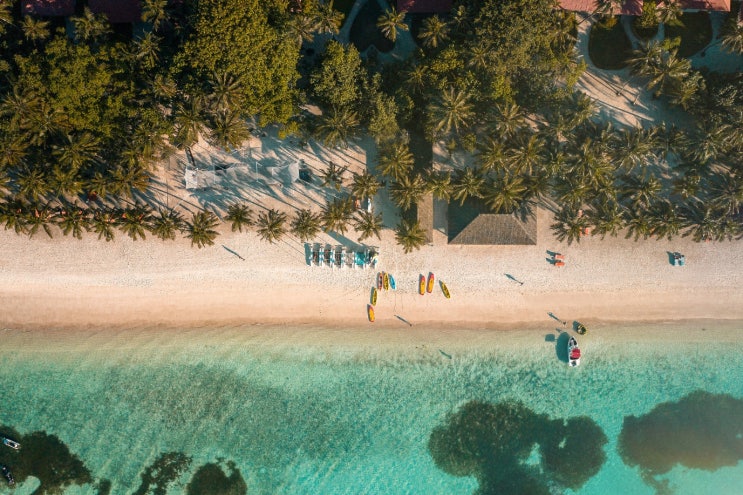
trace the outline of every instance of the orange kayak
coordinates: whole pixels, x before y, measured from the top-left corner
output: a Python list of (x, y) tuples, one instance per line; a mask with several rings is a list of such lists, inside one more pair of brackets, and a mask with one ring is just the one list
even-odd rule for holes
[(374, 308), (370, 305), (368, 305), (367, 308), (368, 318), (370, 322), (374, 322), (375, 320)]
[(432, 293), (434, 286), (434, 275), (431, 271), (428, 276), (427, 289), (427, 293)]
[(424, 275), (420, 275), (419, 282), (419, 294), (424, 296), (425, 292), (426, 280)]
[(377, 278), (377, 286), (378, 290), (382, 290), (383, 288), (383, 283), (384, 277), (383, 273), (385, 272), (379, 272)]

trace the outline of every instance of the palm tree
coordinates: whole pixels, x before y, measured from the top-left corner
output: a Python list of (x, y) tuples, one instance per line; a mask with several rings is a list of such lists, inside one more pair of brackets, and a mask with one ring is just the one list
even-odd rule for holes
[(653, 204), (649, 211), (649, 222), (652, 234), (659, 239), (665, 238), (670, 241), (674, 236), (679, 235), (682, 225), (682, 219), (678, 212), (676, 205), (668, 200), (664, 199)]
[(204, 115), (203, 102), (201, 98), (196, 97), (191, 99), (186, 102), (181, 102), (176, 105), (174, 111), (174, 122), (175, 134), (173, 138), (173, 144), (181, 149), (187, 148), (198, 142), (200, 135), (205, 133), (207, 120)]
[(473, 168), (468, 167), (463, 170), (458, 171), (452, 187), (452, 199), (458, 200), (462, 206), (468, 197), (481, 198), (485, 184), (485, 179), (481, 173)]
[(408, 254), (414, 250), (420, 249), (426, 242), (426, 235), (424, 231), (417, 220), (412, 220), (403, 218), (396, 227), (395, 231), (395, 235), (397, 243), (402, 246), (405, 254)]
[(627, 231), (625, 238), (629, 238), (633, 236), (636, 242), (641, 237), (646, 240), (653, 232), (653, 228), (651, 222), (651, 218), (647, 211), (642, 209), (636, 210), (628, 210), (628, 217), (626, 225)]
[(366, 211), (361, 211), (355, 219), (355, 223), (354, 225), (355, 229), (361, 233), (361, 234), (357, 241), (362, 242), (373, 235), (380, 239), (381, 239), (380, 233), (382, 226), (382, 213), (376, 214)]
[(619, 164), (627, 173), (631, 173), (636, 167), (640, 167), (643, 172), (646, 170), (647, 164), (657, 158), (655, 154), (658, 144), (654, 130), (647, 131), (638, 126), (632, 128), (622, 130), (618, 138), (616, 148), (616, 153), (619, 157)]
[(110, 25), (103, 14), (94, 14), (86, 5), (82, 17), (72, 17), (71, 21), (74, 27), (75, 39), (79, 41), (97, 41), (110, 33)]
[(231, 204), (228, 208), (225, 220), (232, 222), (232, 232), (238, 231), (242, 232), (243, 227), (247, 227), (253, 225), (252, 212), (248, 205), (241, 204)]
[(135, 241), (139, 238), (143, 240), (146, 238), (145, 232), (149, 227), (152, 215), (149, 207), (141, 204), (137, 204), (122, 211), (118, 223), (119, 228), (133, 240)]
[(702, 184), (700, 175), (694, 171), (690, 171), (675, 179), (672, 185), (672, 193), (679, 195), (683, 200), (695, 198), (699, 192)]
[(141, 192), (145, 192), (150, 184), (151, 176), (149, 171), (141, 165), (136, 163), (134, 164), (119, 166), (114, 169), (108, 182), (108, 192), (118, 196), (131, 198), (135, 189)]
[(95, 211), (94, 210), (91, 226), (93, 231), (98, 234), (98, 238), (99, 240), (103, 238), (108, 242), (112, 241), (115, 237), (115, 229), (114, 227), (117, 221), (117, 215), (110, 210), (106, 209), (100, 209)]
[(356, 132), (359, 125), (358, 113), (346, 107), (340, 108), (333, 107), (330, 111), (324, 112), (317, 130), (318, 135), (325, 145), (330, 147), (343, 146), (347, 146), (351, 138)]
[(316, 20), (304, 13), (300, 13), (293, 16), (287, 25), (284, 31), (287, 36), (295, 41), (299, 47), (305, 42), (311, 43), (314, 38), (314, 33), (316, 30)]
[(142, 21), (152, 23), (153, 31), (157, 31), (161, 25), (167, 21), (168, 17), (168, 13), (167, 8), (168, 0), (144, 0), (142, 7)]
[(658, 22), (667, 25), (682, 25), (680, 19), (683, 13), (679, 1), (675, 0), (667, 0), (656, 6), (656, 14)]
[(452, 191), (452, 179), (450, 171), (437, 171), (430, 168), (427, 172), (426, 180), (427, 190), (431, 192), (436, 199), (447, 200), (450, 198)]
[(5, 230), (12, 229), (18, 234), (27, 233), (27, 224), (26, 205), (20, 198), (15, 198), (6, 203), (0, 203), (0, 221), (5, 223)]
[(426, 65), (420, 64), (415, 64), (406, 71), (404, 73), (404, 79), (407, 85), (411, 88), (413, 93), (421, 94), (425, 91), (427, 83), (427, 77), (428, 69)]
[(570, 206), (564, 206), (556, 213), (554, 222), (551, 227), (558, 241), (562, 242), (566, 240), (569, 245), (574, 241), (579, 242), (581, 237), (589, 225), (587, 216), (581, 215), (578, 209)]
[(380, 184), (376, 177), (369, 173), (367, 169), (360, 174), (353, 173), (353, 181), (351, 185), (351, 191), (354, 196), (358, 198), (372, 198), (379, 191)]
[(739, 22), (737, 23), (730, 23), (723, 29), (723, 33), (721, 39), (722, 47), (731, 52), (739, 54), (743, 54), (743, 24)]
[(314, 21), (316, 32), (337, 35), (343, 23), (344, 18), (344, 14), (333, 7), (333, 0), (328, 1), (330, 2), (324, 2), (319, 5)]
[(500, 139), (496, 139), (489, 137), (486, 141), (478, 146), (478, 160), (480, 165), (484, 171), (492, 171), (499, 172), (504, 169), (506, 161), (506, 151), (503, 143)]
[(708, 129), (699, 129), (696, 135), (691, 141), (691, 154), (693, 158), (701, 164), (706, 164), (718, 160), (729, 152), (731, 143), (729, 137), (733, 131), (728, 124), (717, 124)]
[(51, 176), (47, 178), (50, 191), (53, 191), (56, 197), (66, 195), (71, 196), (75, 196), (79, 194), (83, 191), (83, 183), (78, 173), (74, 170), (65, 169), (59, 165), (55, 165), (52, 170)]
[(529, 132), (523, 132), (518, 134), (507, 154), (508, 162), (515, 173), (523, 173), (530, 174), (535, 170), (540, 170), (544, 160), (543, 151), (544, 143), (538, 134)]
[(418, 203), (426, 191), (426, 184), (421, 175), (417, 174), (413, 176), (407, 175), (402, 176), (396, 181), (392, 183), (390, 193), (393, 200), (397, 206), (404, 210), (408, 209), (414, 204)]
[(169, 76), (161, 74), (154, 74), (152, 78), (148, 82), (148, 86), (154, 96), (169, 103), (178, 93), (178, 86), (175, 80)]
[(67, 204), (61, 207), (61, 211), (58, 218), (58, 224), (65, 236), (71, 234), (78, 239), (82, 239), (82, 235), (83, 231), (89, 231), (89, 223), (88, 212), (84, 209), (74, 205)]
[(345, 199), (334, 198), (332, 202), (327, 202), (322, 213), (322, 221), (323, 227), (326, 232), (335, 231), (341, 234), (345, 234), (348, 224), (352, 219), (354, 209), (349, 197)]
[(436, 48), (449, 37), (449, 28), (447, 23), (441, 20), (438, 15), (434, 15), (426, 19), (423, 22), (422, 28), (417, 37), (422, 40), (423, 46), (427, 48)]
[(630, 200), (631, 210), (642, 209), (648, 209), (652, 203), (657, 200), (662, 188), (662, 184), (658, 178), (652, 175), (643, 178), (635, 175), (630, 175), (623, 178), (625, 183), (622, 189), (622, 198)]
[(711, 192), (710, 190), (713, 205), (722, 211), (726, 212), (729, 215), (738, 215), (743, 203), (743, 176), (739, 173), (734, 172), (730, 173), (716, 173), (712, 181), (713, 186)]
[(157, 215), (152, 218), (151, 225), (151, 229), (152, 233), (162, 240), (175, 240), (176, 232), (182, 231), (186, 225), (180, 213), (177, 212), (171, 209), (159, 209)]
[(396, 40), (398, 30), (403, 31), (408, 31), (408, 27), (405, 21), (406, 10), (400, 11), (399, 13), (393, 5), (392, 7), (379, 17), (376, 25), (382, 32), (385, 37), (394, 43)]
[(458, 90), (453, 87), (449, 87), (443, 94), (429, 105), (428, 113), (431, 126), (434, 134), (442, 133), (447, 134), (454, 130), (454, 132), (459, 133), (460, 129), (468, 126), (474, 116), (474, 106), (470, 100), (471, 98), (469, 92), (462, 90)]
[(210, 97), (211, 109), (216, 112), (221, 111), (229, 112), (240, 108), (245, 92), (243, 83), (241, 79), (227, 72), (223, 71), (221, 72), (213, 72), (210, 77), (208, 82), (211, 88)]
[(291, 224), (291, 232), (300, 239), (301, 242), (306, 242), (315, 237), (319, 232), (321, 228), (321, 219), (319, 215), (314, 213), (308, 209), (301, 209), (296, 212)]
[(160, 45), (162, 39), (151, 32), (149, 32), (142, 37), (134, 42), (134, 53), (135, 59), (139, 61), (143, 69), (148, 70), (154, 68), (158, 63), (160, 59), (159, 55)]
[(633, 51), (633, 57), (628, 60), (628, 61), (633, 73), (642, 76), (649, 76), (654, 73), (655, 67), (660, 64), (666, 52), (661, 44), (656, 42), (652, 42), (646, 45), (641, 45), (640, 49)]
[(22, 84), (14, 84), (11, 90), (7, 92), (0, 102), (0, 116), (6, 116), (10, 118), (11, 129), (24, 129), (29, 127), (29, 121), (39, 112), (42, 101), (41, 97), (34, 91), (26, 88), (21, 88)]
[(100, 151), (100, 144), (99, 139), (89, 132), (86, 131), (79, 134), (69, 134), (65, 136), (60, 144), (53, 146), (52, 154), (57, 158), (58, 162), (66, 168), (74, 171), (78, 170), (89, 162), (96, 160)]
[(27, 218), (26, 222), (28, 227), (28, 234), (30, 238), (32, 237), (42, 228), (49, 238), (53, 237), (50, 226), (52, 222), (54, 213), (48, 206), (31, 205), (28, 210)]
[(588, 213), (589, 220), (593, 225), (592, 233), (595, 235), (600, 235), (603, 240), (608, 233), (611, 237), (616, 237), (618, 233), (625, 225), (624, 217), (625, 211), (621, 205), (616, 201), (596, 201), (594, 206)]
[(273, 209), (259, 213), (257, 223), (258, 228), (257, 231), (262, 240), (267, 241), (272, 244), (279, 241), (287, 232), (285, 225), (287, 217), (286, 213)]
[(49, 22), (30, 16), (23, 16), (22, 27), (25, 38), (34, 43), (45, 39), (50, 35), (49, 26)]
[(218, 146), (223, 149), (228, 151), (232, 151), (239, 148), (245, 140), (251, 136), (246, 123), (238, 111), (219, 110), (211, 115), (211, 125), (210, 140), (211, 144)]
[(408, 147), (408, 143), (404, 141), (398, 141), (386, 145), (380, 150), (379, 157), (379, 162), (380, 172), (386, 176), (398, 180), (402, 177), (407, 176), (412, 168), (414, 163), (414, 158)]
[(50, 191), (48, 182), (43, 170), (26, 166), (17, 172), (15, 182), (19, 196), (25, 199), (36, 203)]
[(512, 213), (520, 208), (525, 199), (524, 195), (527, 189), (521, 176), (509, 174), (503, 174), (486, 184), (483, 196), (486, 204), (491, 210), (497, 213)]
[(497, 132), (501, 139), (506, 140), (516, 136), (526, 125), (526, 116), (522, 109), (515, 103), (499, 104), (495, 106), (495, 115), (491, 120), (491, 126)]
[(491, 63), (491, 59), (492, 49), (484, 43), (476, 43), (471, 46), (467, 62), (467, 66), (476, 70), (482, 70), (488, 68)]
[(5, 25), (13, 26), (13, 18), (11, 8), (11, 2), (2, 2), (0, 5), (0, 34), (3, 34), (5, 30)]
[(201, 211), (193, 214), (192, 221), (186, 224), (186, 237), (191, 239), (191, 245), (195, 245), (199, 248), (213, 245), (216, 238), (219, 234), (215, 229), (219, 225), (219, 221), (214, 213), (206, 211)]
[(343, 174), (347, 171), (347, 167), (338, 167), (334, 162), (330, 161), (327, 168), (321, 172), (322, 180), (322, 186), (333, 186), (336, 191), (340, 192), (343, 185)]

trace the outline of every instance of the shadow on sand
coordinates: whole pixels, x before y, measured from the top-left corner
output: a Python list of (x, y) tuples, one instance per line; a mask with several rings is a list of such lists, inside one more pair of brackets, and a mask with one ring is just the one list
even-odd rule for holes
[(568, 362), (567, 344), (569, 339), (569, 335), (568, 332), (561, 332), (556, 339), (556, 348), (555, 346), (556, 355), (559, 361), (566, 363)]

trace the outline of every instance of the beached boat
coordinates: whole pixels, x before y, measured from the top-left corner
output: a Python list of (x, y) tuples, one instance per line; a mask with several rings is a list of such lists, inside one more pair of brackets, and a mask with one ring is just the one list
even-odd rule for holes
[(419, 294), (424, 296), (425, 292), (426, 284), (426, 280), (425, 276), (421, 274), (419, 278)]
[(428, 276), (427, 289), (427, 293), (432, 293), (434, 286), (434, 275), (431, 271)]
[(576, 327), (576, 331), (577, 333), (582, 335), (586, 333), (587, 331), (587, 329), (582, 323), (576, 322), (577, 323)]
[(5, 478), (9, 486), (10, 485), (14, 485), (15, 481), (13, 476), (10, 470), (7, 466), (3, 465), (0, 465), (0, 471)]
[(370, 322), (374, 322), (375, 320), (375, 318), (374, 309), (372, 305), (368, 305), (367, 308), (368, 318)]
[(448, 299), (451, 297), (447, 285), (442, 281), (440, 281), (440, 283), (441, 289), (445, 297)]
[(390, 286), (389, 279), (389, 275), (385, 272), (383, 272), (383, 284), (384, 290), (389, 290)]
[(0, 437), (1, 441), (2, 441), (3, 445), (5, 445), (16, 450), (20, 449), (20, 444), (17, 442), (13, 440), (6, 437)]
[(376, 305), (378, 296), (378, 292), (377, 288), (373, 287), (372, 289), (371, 298), (371, 305), (374, 306)]
[(569, 366), (574, 367), (579, 366), (581, 357), (581, 352), (576, 339), (571, 336), (568, 341), (567, 345), (568, 355), (568, 362)]
[(388, 275), (390, 287), (392, 290), (396, 290), (396, 282), (394, 278), (391, 274)]

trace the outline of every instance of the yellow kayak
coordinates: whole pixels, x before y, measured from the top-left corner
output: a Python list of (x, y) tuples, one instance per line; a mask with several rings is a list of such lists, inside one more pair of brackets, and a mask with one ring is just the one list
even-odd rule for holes
[(425, 294), (426, 284), (426, 280), (424, 275), (420, 275), (419, 282), (419, 292), (420, 296)]
[(428, 293), (432, 293), (434, 285), (434, 275), (431, 271), (428, 276), (427, 291)]
[(443, 293), (446, 298), (448, 299), (451, 297), (447, 285), (442, 281), (440, 281), (440, 285)]
[(383, 272), (383, 284), (384, 290), (389, 290), (390, 285), (389, 281), (389, 277), (387, 273), (385, 272)]
[(375, 288), (372, 288), (371, 299), (371, 305), (374, 306), (375, 306), (377, 302), (378, 292), (377, 288), (373, 287)]
[(368, 305), (367, 308), (368, 318), (370, 322), (374, 322), (375, 320), (374, 308), (370, 305)]

